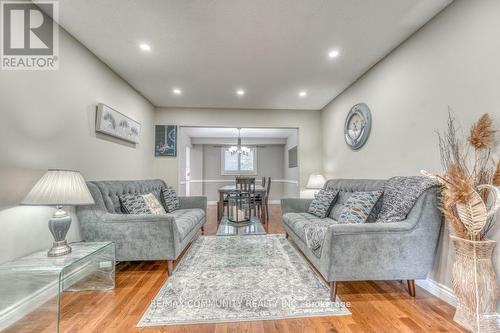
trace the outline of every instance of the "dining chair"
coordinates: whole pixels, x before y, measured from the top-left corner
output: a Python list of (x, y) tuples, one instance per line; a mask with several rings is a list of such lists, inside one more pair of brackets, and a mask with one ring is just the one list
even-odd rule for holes
[(271, 181), (271, 177), (268, 177), (268, 179), (266, 183), (266, 192), (263, 199), (263, 207), (265, 211), (265, 223), (267, 224), (269, 220), (269, 205), (268, 203), (270, 195)]
[[(258, 195), (256, 198), (256, 206), (259, 211), (258, 213), (260, 217), (261, 215), (262, 217), (262, 223), (265, 224), (269, 221), (269, 209), (268, 205), (269, 197), (271, 182), (271, 177), (268, 177), (266, 182), (265, 177), (263, 177), (262, 183), (264, 184), (263, 186), (266, 190), (264, 194), (262, 195)], [(262, 214), (261, 212), (262, 209)]]
[(229, 216), (229, 199), (238, 200), (241, 208), (250, 209), (250, 216), (257, 216), (256, 205), (255, 177), (249, 177), (237, 176), (235, 180), (235, 191), (228, 193), (227, 198), (225, 199), (223, 204), (226, 206), (227, 210), (226, 211)]

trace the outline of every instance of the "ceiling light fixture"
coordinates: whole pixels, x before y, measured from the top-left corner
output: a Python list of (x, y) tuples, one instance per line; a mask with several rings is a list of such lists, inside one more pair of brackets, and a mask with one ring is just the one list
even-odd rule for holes
[(307, 96), (307, 92), (305, 91), (300, 91), (298, 95), (301, 97), (306, 97)]
[(141, 43), (139, 46), (141, 50), (146, 51), (151, 51), (151, 47), (150, 45), (145, 43)]
[(339, 56), (340, 52), (337, 50), (330, 50), (328, 54), (329, 58), (337, 58), (335, 57)]
[(181, 89), (175, 88), (171, 91), (176, 95), (181, 95), (182, 93)]
[(230, 154), (233, 155), (237, 154), (240, 155), (248, 156), (250, 152), (250, 150), (248, 147), (244, 146), (242, 146), (241, 141), (241, 128), (238, 128), (238, 134), (237, 145), (235, 146), (231, 146), (229, 149)]
[(245, 91), (241, 89), (240, 89), (236, 91), (237, 95), (242, 96), (245, 94)]

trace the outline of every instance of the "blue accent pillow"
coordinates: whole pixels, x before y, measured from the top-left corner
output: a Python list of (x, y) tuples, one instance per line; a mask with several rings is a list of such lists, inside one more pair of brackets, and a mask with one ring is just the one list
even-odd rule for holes
[(339, 223), (352, 224), (358, 224), (367, 222), (370, 215), (376, 204), (380, 198), (383, 192), (381, 191), (373, 191), (363, 192), (359, 191), (353, 193), (347, 200), (344, 204), (344, 206), (339, 216), (338, 221)]
[(338, 195), (338, 191), (334, 190), (329, 190), (321, 189), (315, 196), (309, 207), (308, 212), (320, 218), (324, 218), (328, 216), (333, 205)]
[(180, 209), (180, 203), (178, 197), (174, 188), (170, 186), (161, 189), (161, 194), (163, 201), (164, 207), (167, 213), (170, 213), (178, 209)]

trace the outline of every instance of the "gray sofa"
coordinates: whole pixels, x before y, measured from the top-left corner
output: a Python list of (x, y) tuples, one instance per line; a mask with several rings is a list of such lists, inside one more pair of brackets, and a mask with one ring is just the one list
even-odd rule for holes
[[(285, 230), (287, 234), (326, 280), (330, 283), (331, 297), (335, 301), (338, 281), (377, 280), (407, 280), (410, 295), (415, 296), (414, 280), (426, 278), (432, 267), (442, 220), (441, 214), (438, 208), (438, 188), (432, 186), (420, 196), (404, 221), (388, 223), (339, 224), (331, 218), (317, 219), (306, 213), (312, 199), (283, 199), (281, 203)], [(381, 190), (386, 182), (381, 180), (337, 179), (328, 181), (324, 187), (341, 190), (333, 209), (344, 203), (349, 192)], [(305, 224), (319, 222), (327, 226), (320, 255), (308, 246), (300, 226)]]
[(81, 235), (84, 241), (113, 241), (116, 245), (116, 260), (121, 261), (150, 260), (167, 260), (169, 275), (173, 272), (173, 263), (192, 240), (201, 231), (206, 220), (207, 201), (206, 197), (179, 197), (181, 208), (171, 213), (162, 215), (141, 215), (123, 214), (121, 208), (118, 196), (127, 193), (152, 193), (160, 200), (160, 189), (167, 185), (161, 180), (142, 180), (138, 181), (94, 181), (86, 183), (95, 201), (94, 205), (78, 207), (76, 211), (80, 226)]

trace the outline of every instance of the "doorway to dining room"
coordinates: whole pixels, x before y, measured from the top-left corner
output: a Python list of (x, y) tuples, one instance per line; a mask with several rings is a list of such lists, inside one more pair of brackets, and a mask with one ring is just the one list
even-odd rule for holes
[(257, 184), (262, 184), (264, 178), (271, 179), (271, 184), (269, 196), (270, 203), (279, 203), (280, 198), (289, 197), (298, 197), (299, 193), (298, 134), (298, 128), (201, 127), (181, 126), (179, 130), (178, 150), (179, 154), (179, 195), (202, 195), (207, 197), (210, 205), (217, 202), (220, 188), (234, 182), (236, 177), (242, 175), (255, 177)]

